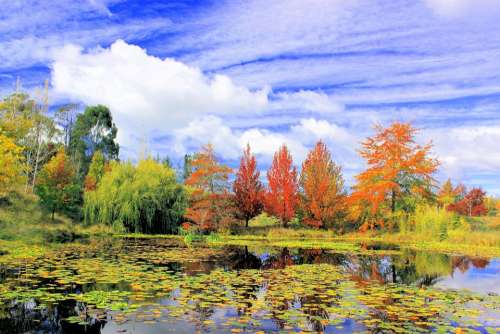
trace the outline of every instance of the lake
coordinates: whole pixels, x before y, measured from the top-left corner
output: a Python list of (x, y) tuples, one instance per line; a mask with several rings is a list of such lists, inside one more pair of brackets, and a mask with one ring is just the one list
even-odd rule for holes
[(179, 239), (105, 239), (61, 245), (41, 255), (33, 250), (0, 254), (0, 333), (272, 333), (276, 332), (375, 333), (467, 333), (500, 333), (500, 259), (482, 258), (413, 251), (395, 246), (361, 245), (360, 251), (268, 247), (264, 244), (251, 242), (246, 246), (224, 246), (210, 247), (201, 244), (188, 247)]

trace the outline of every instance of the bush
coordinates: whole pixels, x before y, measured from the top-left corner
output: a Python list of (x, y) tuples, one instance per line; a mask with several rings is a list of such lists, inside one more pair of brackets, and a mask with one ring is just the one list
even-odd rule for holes
[(279, 219), (273, 216), (270, 216), (265, 212), (253, 218), (249, 221), (249, 226), (252, 227), (273, 227), (280, 226), (281, 223), (280, 223)]
[(426, 237), (430, 240), (434, 239), (445, 240), (448, 236), (448, 230), (453, 229), (453, 226), (456, 219), (454, 214), (442, 208), (426, 205), (421, 205), (416, 208), (414, 215), (409, 219), (413, 224), (413, 233)]

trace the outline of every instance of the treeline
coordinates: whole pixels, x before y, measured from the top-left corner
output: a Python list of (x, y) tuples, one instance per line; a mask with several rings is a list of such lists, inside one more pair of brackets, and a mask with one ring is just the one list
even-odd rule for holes
[(292, 222), (304, 227), (334, 229), (340, 233), (351, 230), (379, 229), (416, 231), (423, 226), (419, 221), (437, 216), (450, 219), (449, 214), (457, 216), (478, 216), (497, 212), (498, 201), (489, 197), (479, 188), (466, 189), (463, 185), (452, 185), (450, 179), (439, 187), (434, 177), (440, 164), (431, 154), (432, 144), (420, 145), (415, 142), (416, 129), (409, 124), (396, 122), (386, 128), (379, 126), (375, 127), (375, 134), (362, 143), (359, 153), (366, 163), (367, 168), (356, 176), (356, 183), (350, 188), (346, 186), (341, 167), (333, 159), (326, 145), (320, 140), (309, 152), (299, 171), (286, 145), (282, 145), (275, 154), (269, 170), (261, 177), (256, 159), (249, 145), (243, 150), (239, 168), (234, 171), (218, 160), (211, 144), (204, 145), (199, 152), (186, 156), (181, 172), (174, 170), (167, 159), (146, 158), (135, 164), (118, 161), (119, 147), (115, 140), (117, 132), (110, 110), (104, 106), (89, 106), (79, 115), (73, 105), (64, 106), (54, 113), (48, 113), (48, 98), (36, 100), (26, 94), (17, 92), (3, 99), (0, 106), (0, 196), (7, 196), (11, 190), (33, 192), (38, 195), (41, 204), (53, 217), (58, 211), (86, 224), (109, 224), (117, 231), (151, 233), (177, 233), (179, 229), (202, 232), (240, 230), (249, 226), (249, 221), (263, 213), (276, 218), (284, 228)]

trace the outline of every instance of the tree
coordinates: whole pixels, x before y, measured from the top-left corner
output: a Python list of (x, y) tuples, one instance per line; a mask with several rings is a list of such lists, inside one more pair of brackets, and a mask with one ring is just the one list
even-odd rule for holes
[(70, 139), (69, 149), (72, 156), (77, 165), (80, 176), (85, 176), (88, 170), (92, 157), (97, 150), (101, 151), (107, 161), (118, 159), (119, 151), (119, 145), (115, 142), (117, 129), (113, 121), (111, 113), (109, 109), (101, 104), (96, 106), (87, 107), (83, 113), (79, 115), (72, 129)]
[[(432, 144), (429, 143), (423, 146), (416, 144), (414, 137), (419, 131), (407, 123), (395, 122), (386, 129), (379, 125), (375, 126), (376, 134), (372, 137), (367, 138), (362, 144), (362, 148), (359, 152), (361, 157), (365, 159), (368, 167), (365, 171), (356, 176), (357, 183), (351, 198), (352, 202), (365, 213), (359, 215), (370, 218), (362, 226), (362, 230), (377, 224), (383, 225), (383, 213), (387, 211), (394, 214), (397, 209), (407, 212), (414, 210), (416, 200), (430, 198), (432, 193), (431, 189), (434, 182), (432, 175), (436, 171), (439, 164), (436, 159), (429, 157)], [(362, 208), (368, 208), (367, 212)]]
[(0, 131), (0, 196), (4, 196), (17, 185), (22, 182), (22, 176), (24, 165), (23, 163), (22, 148), (15, 144), (14, 140), (4, 135)]
[(94, 191), (97, 187), (98, 184), (105, 172), (106, 168), (106, 162), (104, 156), (100, 151), (96, 151), (93, 156), (91, 163), (89, 167), (89, 171), (85, 179), (84, 183), (84, 187), (85, 191)]
[(112, 161), (108, 172), (103, 175), (95, 190), (86, 192), (84, 196), (84, 219), (87, 224), (101, 224), (112, 225), (116, 230), (129, 232), (152, 233), (175, 233), (180, 225), (187, 203), (187, 194), (184, 187), (176, 182), (176, 174), (174, 170), (152, 159), (146, 159), (138, 162), (137, 167), (128, 162), (124, 163)]
[(301, 207), (305, 214), (304, 222), (309, 225), (317, 228), (331, 226), (335, 221), (340, 219), (345, 215), (345, 206), (344, 181), (342, 177), (341, 167), (337, 165), (332, 161), (330, 153), (324, 143), (319, 141), (309, 153), (302, 166), (302, 172), (300, 178), (300, 184), (302, 192), (301, 201)]
[(462, 215), (473, 216), (480, 216), (485, 215), (489, 212), (485, 204), (485, 197), (486, 193), (480, 188), (475, 187), (470, 190), (461, 200), (448, 206), (448, 210), (455, 212)]
[(455, 188), (449, 178), (442, 186), (438, 193), (437, 201), (440, 206), (446, 208), (450, 205), (455, 203), (462, 199), (465, 194), (465, 187), (459, 183)]
[(39, 196), (41, 205), (47, 209), (52, 215), (52, 221), (56, 211), (60, 211), (69, 212), (77, 207), (80, 196), (80, 188), (75, 181), (75, 169), (62, 147), (57, 153), (41, 170), (35, 189), (37, 195)]
[(23, 148), (23, 152), (25, 165), (23, 169), (26, 176), (26, 181), (25, 190), (33, 189), (35, 185), (38, 172), (41, 166), (51, 158), (55, 152), (56, 147), (53, 142), (58, 132), (53, 120), (47, 116), (48, 108), (48, 83), (46, 80), (44, 91), (42, 95), (41, 102), (36, 102), (27, 94), (17, 91), (6, 98), (0, 103), (0, 130), (7, 136), (13, 139), (15, 144)]
[(272, 164), (267, 173), (268, 185), (269, 189), (265, 197), (265, 206), (268, 213), (277, 216), (285, 228), (289, 222), (293, 218), (298, 201), (298, 189), (297, 172), (296, 167), (291, 164), (293, 164), (292, 157), (284, 143), (276, 153), (275, 153)]
[(260, 214), (263, 208), (263, 187), (260, 181), (260, 173), (257, 169), (256, 158), (251, 153), (249, 144), (248, 144), (241, 157), (239, 169), (236, 175), (236, 178), (233, 184), (233, 189), (235, 196), (235, 205), (239, 214), (245, 221), (245, 226), (248, 227), (248, 223), (250, 219)]
[(231, 223), (231, 212), (230, 195), (228, 191), (229, 187), (228, 181), (231, 170), (229, 167), (219, 164), (215, 156), (215, 152), (211, 144), (202, 147), (201, 152), (195, 154), (191, 162), (192, 174), (185, 180), (185, 184), (191, 188), (191, 192), (190, 205), (186, 212), (185, 217), (197, 226), (200, 230), (207, 231), (216, 230), (221, 227)]

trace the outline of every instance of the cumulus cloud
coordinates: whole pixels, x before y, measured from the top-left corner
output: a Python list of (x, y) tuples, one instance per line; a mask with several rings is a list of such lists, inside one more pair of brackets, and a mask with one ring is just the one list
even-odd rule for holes
[(52, 68), (52, 82), (55, 92), (89, 104), (104, 104), (110, 107), (121, 131), (119, 141), (124, 142), (133, 135), (141, 135), (155, 131), (167, 131), (187, 125), (193, 119), (210, 113), (218, 114), (254, 112), (262, 111), (268, 104), (268, 88), (257, 91), (251, 91), (244, 87), (235, 85), (228, 76), (216, 75), (211, 78), (207, 77), (198, 69), (169, 58), (163, 59), (148, 55), (144, 50), (136, 46), (127, 44), (123, 41), (117, 41), (106, 49), (99, 48), (87, 53), (83, 52), (81, 48), (74, 46), (67, 46), (55, 53), (55, 58)]
[[(191, 138), (194, 133), (204, 140), (211, 138), (215, 145), (219, 142), (224, 145), (231, 129), (224, 127), (219, 118), (206, 116), (218, 116), (256, 118), (265, 114), (290, 112), (295, 117), (303, 113), (324, 114), (339, 113), (344, 107), (323, 92), (301, 90), (297, 92), (273, 94), (268, 86), (254, 91), (234, 83), (229, 76), (217, 74), (209, 77), (199, 69), (170, 58), (163, 59), (150, 55), (140, 47), (118, 40), (108, 48), (98, 48), (86, 52), (80, 47), (69, 45), (55, 52), (52, 67), (52, 82), (55, 93), (89, 104), (103, 104), (110, 107), (120, 130), (118, 140), (125, 148), (130, 148), (151, 134), (161, 135), (175, 132), (180, 138)], [(283, 141), (279, 134), (271, 134), (262, 130), (258, 133), (254, 130), (244, 135), (257, 141), (263, 138), (277, 142)], [(237, 153), (228, 148), (226, 154), (232, 157)]]
[(467, 171), (473, 170), (488, 173), (498, 173), (500, 170), (500, 155), (496, 153), (498, 150), (498, 144), (500, 141), (500, 126), (465, 126), (459, 127), (441, 129), (427, 130), (425, 135), (433, 139), (435, 146), (435, 150), (442, 164), (443, 173), (459, 178), (466, 178)]
[(251, 128), (244, 130), (235, 130), (226, 125), (222, 119), (214, 116), (209, 116), (192, 122), (187, 126), (174, 132), (174, 148), (177, 154), (198, 149), (201, 145), (206, 144), (208, 140), (214, 145), (216, 152), (227, 159), (235, 160), (239, 158), (244, 147), (250, 143), (253, 152), (264, 165), (270, 164), (272, 157), (281, 145), (286, 144), (290, 151), (296, 164), (300, 164), (306, 156), (309, 149), (319, 140), (325, 142), (333, 152), (333, 157), (336, 161), (341, 162), (349, 169), (360, 167), (356, 156), (355, 149), (358, 139), (343, 128), (331, 122), (309, 118), (300, 119), (297, 124), (292, 126), (285, 131), (277, 132), (262, 128)]

